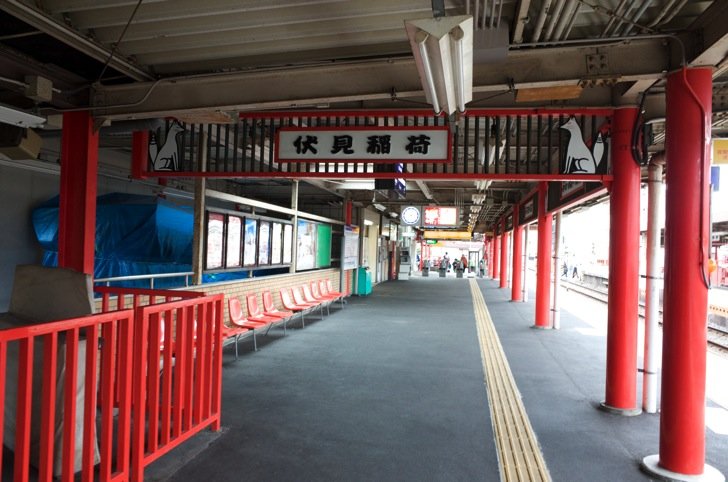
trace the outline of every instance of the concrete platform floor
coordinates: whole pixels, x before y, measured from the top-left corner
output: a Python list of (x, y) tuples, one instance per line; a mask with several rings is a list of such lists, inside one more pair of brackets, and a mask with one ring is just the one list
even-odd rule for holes
[[(248, 352), (235, 362), (232, 347), (226, 348), (223, 376), (223, 431), (217, 434), (203, 432), (188, 444), (162, 458), (147, 470), (147, 480), (193, 481), (198, 480), (311, 481), (315, 480), (444, 481), (500, 480), (468, 279), (415, 277), (409, 280), (379, 284), (368, 298), (352, 298), (346, 308), (300, 329), (289, 330), (288, 336), (272, 332), (268, 339), (260, 338), (258, 353)], [(531, 330), (533, 303), (509, 303), (507, 290), (498, 290), (496, 281), (478, 280), (554, 481), (635, 481), (650, 480), (637, 469), (641, 457), (658, 452), (659, 415), (624, 418), (595, 409), (603, 394), (605, 338), (579, 317), (563, 309), (561, 331)], [(707, 430), (709, 463), (728, 475), (728, 435)]]

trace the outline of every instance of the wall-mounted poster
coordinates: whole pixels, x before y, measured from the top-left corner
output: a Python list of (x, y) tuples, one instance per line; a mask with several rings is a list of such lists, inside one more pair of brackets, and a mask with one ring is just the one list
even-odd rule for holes
[(270, 264), (270, 222), (266, 221), (260, 221), (259, 225), (258, 242), (258, 265), (265, 265)]
[(235, 216), (228, 216), (227, 229), (226, 258), (225, 268), (240, 267), (241, 265), (241, 258), (242, 222), (242, 218)]
[(290, 264), (292, 261), (292, 240), (293, 226), (290, 224), (285, 224), (283, 231), (283, 264)]
[(358, 226), (352, 226), (346, 225), (344, 231), (344, 245), (343, 264), (342, 268), (346, 270), (358, 268), (359, 246), (359, 236), (360, 230)]
[(213, 213), (208, 213), (207, 230), (207, 244), (205, 269), (218, 269), (223, 267), (223, 246), (224, 240), (223, 236), (224, 222), (225, 218), (223, 214)]
[(315, 267), (316, 259), (316, 232), (317, 234), (316, 224), (307, 221), (299, 220), (298, 223), (297, 256), (296, 265), (296, 269), (299, 270), (313, 269)]
[(275, 265), (277, 264), (281, 264), (282, 250), (282, 241), (283, 225), (279, 223), (272, 223), (271, 248), (271, 264)]
[(244, 231), (243, 266), (254, 266), (256, 262), (257, 234), (257, 220), (255, 219), (245, 218)]

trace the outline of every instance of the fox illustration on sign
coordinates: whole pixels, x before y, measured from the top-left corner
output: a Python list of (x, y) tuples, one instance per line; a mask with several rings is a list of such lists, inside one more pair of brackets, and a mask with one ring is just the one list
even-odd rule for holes
[(563, 174), (579, 173), (588, 174), (595, 174), (602, 161), (605, 148), (602, 134), (600, 131), (594, 141), (591, 151), (587, 146), (583, 139), (581, 129), (573, 116), (567, 122), (559, 127), (566, 130), (570, 133), (564, 165)]
[(161, 136), (161, 129), (151, 133), (149, 143), (149, 157), (154, 171), (179, 171), (180, 148), (180, 137), (184, 134), (185, 128), (179, 122), (175, 121), (169, 127), (166, 133), (163, 145), (159, 148), (159, 140)]

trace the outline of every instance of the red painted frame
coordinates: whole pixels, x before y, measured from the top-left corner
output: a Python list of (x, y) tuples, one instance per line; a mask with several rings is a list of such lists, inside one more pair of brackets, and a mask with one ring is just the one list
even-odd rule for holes
[[(448, 126), (330, 126), (303, 127), (295, 126), (276, 128), (275, 137), (274, 162), (283, 163), (335, 163), (346, 164), (357, 163), (390, 164), (402, 163), (411, 164), (425, 164), (448, 163), (452, 161), (452, 149), (453, 135)], [(316, 132), (335, 131), (364, 131), (366, 130), (376, 131), (381, 130), (382, 132), (391, 131), (447, 131), (448, 135), (447, 158), (443, 159), (362, 159), (349, 158), (341, 159), (336, 158), (328, 159), (287, 159), (279, 157), (279, 151), (277, 147), (280, 143), (280, 133), (288, 131)]]
[[(131, 467), (131, 480), (137, 482), (144, 480), (144, 467), (156, 460), (207, 427), (216, 431), (220, 429), (222, 368), (222, 322), (224, 294), (218, 294), (135, 308), (134, 379), (147, 382), (136, 384), (132, 402), (134, 427), (149, 427), (134, 431), (132, 442)], [(171, 335), (163, 339), (162, 323), (166, 334), (175, 333), (173, 341)], [(162, 373), (162, 378), (149, 375)]]
[[(270, 119), (297, 117), (305, 118), (360, 117), (414, 116), (420, 116), (448, 118), (444, 113), (435, 114), (429, 109), (412, 109), (396, 110), (379, 109), (375, 110), (313, 110), (291, 111), (259, 112), (241, 112), (238, 118), (259, 119), (263, 118)], [(615, 108), (593, 107), (574, 107), (570, 108), (480, 108), (469, 109), (461, 115), (472, 116), (495, 116), (518, 115), (593, 115), (612, 116)]]
[[(156, 172), (147, 170), (147, 165), (135, 156), (134, 163), (134, 176), (141, 178), (153, 177), (164, 178), (196, 178), (297, 179), (373, 179), (440, 180), (488, 180), (539, 181), (575, 181), (611, 183), (612, 174), (574, 175), (552, 174), (447, 173), (372, 173), (358, 172), (342, 173), (320, 172), (198, 172), (191, 171), (177, 172)], [(444, 114), (436, 115), (429, 109), (407, 109), (405, 110), (320, 110), (257, 112), (240, 112), (239, 119), (326, 118), (343, 117), (381, 117), (404, 116), (437, 117), (446, 118)], [(473, 116), (538, 116), (561, 115), (590, 115), (610, 117), (614, 114), (615, 108), (578, 107), (580, 108), (529, 108), (471, 109), (460, 115)], [(283, 161), (297, 164), (306, 163), (338, 163), (347, 164), (356, 162), (376, 164), (385, 162), (368, 160), (317, 160)], [(370, 129), (378, 126), (325, 126), (322, 130), (351, 130), (355, 128)], [(452, 157), (452, 147), (453, 137), (452, 132), (448, 138), (450, 161)], [(391, 126), (386, 129), (411, 128), (411, 126)], [(449, 128), (446, 126), (421, 126), (425, 128)], [(419, 164), (438, 164), (431, 161), (420, 161)], [(391, 161), (386, 164), (403, 161)], [(302, 126), (302, 130), (310, 129)], [(141, 152), (141, 148), (134, 151)], [(447, 161), (438, 161), (443, 164)]]
[[(83, 436), (81, 451), (81, 480), (128, 481), (131, 422), (131, 406), (134, 311), (122, 310), (70, 319), (0, 330), (0, 379), (6, 380), (8, 342), (18, 342), (18, 402), (16, 416), (16, 447), (14, 461), (14, 481), (27, 482), (30, 477), (31, 420), (34, 414), (31, 408), (33, 375), (40, 376), (42, 380), (41, 406), (37, 415), (40, 419), (40, 449), (38, 480), (53, 480), (54, 450), (58, 363), (65, 361), (66, 368), (63, 380), (65, 387), (75, 387), (77, 383), (79, 341), (82, 329), (86, 340)], [(76, 390), (64, 390), (61, 480), (75, 480)], [(34, 373), (34, 340), (43, 339), (42, 373)], [(97, 435), (100, 459), (99, 472), (96, 476), (94, 460)], [(0, 387), (0, 406), (5, 406), (5, 382)], [(96, 434), (97, 403), (100, 410), (101, 430)], [(58, 358), (59, 343), (65, 344), (65, 360)], [(113, 417), (114, 408), (118, 408), (118, 422), (114, 430)], [(0, 438), (2, 438), (4, 409), (0, 413)], [(114, 445), (116, 448), (116, 470), (112, 465)], [(113, 404), (115, 389), (118, 395), (118, 405)], [(2, 470), (2, 454), (0, 454), (0, 470)], [(64, 342), (58, 342), (62, 334)]]

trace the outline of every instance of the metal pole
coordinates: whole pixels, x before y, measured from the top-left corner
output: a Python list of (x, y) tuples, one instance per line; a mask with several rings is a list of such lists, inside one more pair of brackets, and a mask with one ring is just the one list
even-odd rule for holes
[(610, 195), (609, 274), (608, 289), (608, 321), (606, 365), (605, 399), (601, 406), (605, 411), (626, 416), (642, 413), (637, 398), (637, 358), (639, 251), (640, 167), (632, 157), (630, 150), (632, 129), (637, 115), (637, 107), (616, 108), (613, 119), (612, 153), (613, 179)]
[(557, 330), (560, 329), (560, 308), (559, 299), (560, 277), (560, 268), (561, 230), (562, 212), (560, 211), (556, 213), (555, 220), (555, 235), (553, 261), (553, 292), (552, 323), (552, 327)]
[[(202, 284), (204, 265), (204, 243), (203, 243), (205, 228), (205, 203), (206, 181), (205, 177), (195, 177), (194, 198), (194, 214), (193, 237), (193, 258), (192, 262), (193, 278), (193, 284), (198, 285)], [(207, 146), (208, 140), (206, 131), (202, 128), (199, 136), (198, 153), (199, 172), (205, 172), (207, 168)]]
[(500, 276), (500, 254), (499, 249), (501, 242), (500, 236), (496, 236), (494, 239), (493, 248), (493, 261), (494, 259), (493, 268), (493, 279), (498, 279)]
[(510, 233), (506, 232), (505, 217), (501, 220), (501, 233), (502, 231), (500, 242), (501, 240), (500, 253), (500, 277), (499, 288), (506, 288), (508, 284), (507, 280), (508, 278), (508, 242), (509, 234)]
[(662, 372), (659, 455), (652, 455), (643, 459), (643, 469), (672, 480), (725, 480), (719, 472), (705, 463), (705, 393), (706, 389), (707, 335), (706, 325), (708, 298), (707, 267), (710, 240), (708, 233), (709, 162), (712, 86), (712, 68), (685, 68), (668, 75), (666, 93), (666, 202), (665, 251)]
[(294, 210), (293, 221), (292, 246), (292, 253), (291, 264), (289, 270), (290, 274), (296, 273), (297, 256), (298, 232), (298, 202), (299, 184), (299, 180), (292, 180), (291, 208)]
[(538, 213), (538, 241), (537, 264), (536, 296), (535, 311), (535, 322), (534, 327), (544, 329), (549, 328), (550, 322), (549, 310), (550, 308), (550, 271), (551, 259), (552, 215), (548, 213), (546, 204), (547, 200), (548, 182), (542, 181), (539, 185), (538, 200), (539, 198)]
[(523, 257), (522, 270), (523, 268), (522, 281), (522, 301), (527, 303), (528, 299), (528, 238), (530, 229), (530, 225), (526, 225), (524, 228), (524, 238)]
[(659, 292), (662, 284), (658, 264), (659, 237), (660, 238), (658, 220), (662, 194), (663, 156), (655, 155), (649, 165), (648, 178), (648, 211), (646, 251), (646, 288), (645, 311), (643, 396), (643, 410), (648, 413), (657, 413), (657, 374), (661, 349), (659, 345), (659, 309), (660, 305)]
[(512, 258), (513, 262), (512, 275), (512, 282), (511, 301), (522, 301), (522, 275), (523, 271), (522, 266), (523, 258), (522, 239), (523, 227), (518, 224), (519, 212), (519, 208), (517, 204), (514, 207), (513, 220), (514, 218), (513, 237), (512, 241), (513, 247), (513, 253)]
[(637, 114), (637, 107), (623, 107), (615, 110), (612, 122), (612, 168), (614, 175), (609, 202), (609, 299), (607, 309), (607, 364), (604, 402), (600, 405), (604, 410), (621, 415), (636, 415), (642, 412), (637, 399), (637, 332), (639, 287), (640, 193), (640, 168), (632, 157), (630, 147), (632, 130)]

